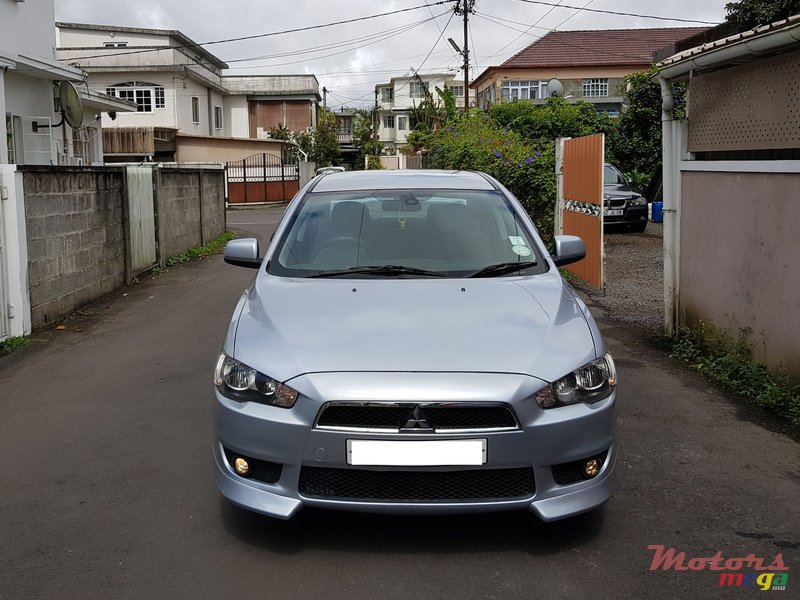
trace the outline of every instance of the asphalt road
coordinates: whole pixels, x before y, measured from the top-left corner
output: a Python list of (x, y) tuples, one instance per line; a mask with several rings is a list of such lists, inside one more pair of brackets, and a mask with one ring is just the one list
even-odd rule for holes
[[(41, 341), (0, 361), (0, 599), (189, 598), (373, 599), (384, 598), (712, 598), (758, 594), (755, 588), (720, 589), (718, 573), (706, 571), (650, 571), (651, 544), (677, 548), (691, 558), (723, 553), (725, 557), (763, 556), (769, 562), (780, 551), (790, 571), (785, 597), (798, 597), (800, 556), (800, 480), (798, 443), (751, 421), (749, 414), (673, 363), (647, 341), (641, 330), (599, 317), (619, 369), (620, 484), (605, 510), (565, 522), (543, 524), (527, 513), (448, 517), (387, 517), (305, 510), (290, 522), (275, 521), (234, 508), (220, 498), (214, 486), (211, 451), (211, 372), (235, 301), (254, 272), (225, 265), (219, 256), (178, 267), (104, 300), (67, 323), (66, 331), (36, 334)], [(254, 233), (266, 241), (279, 215), (273, 209), (232, 212), (228, 224), (244, 236)]]

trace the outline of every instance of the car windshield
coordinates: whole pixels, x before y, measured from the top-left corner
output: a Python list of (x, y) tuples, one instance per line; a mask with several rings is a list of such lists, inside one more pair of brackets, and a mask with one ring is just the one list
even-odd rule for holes
[(605, 165), (604, 170), (604, 185), (627, 184), (625, 178), (619, 170), (613, 166), (609, 165)]
[(267, 270), (274, 275), (298, 277), (393, 277), (414, 278), (433, 277), (502, 276), (543, 272), (549, 270), (533, 239), (506, 198), (500, 192), (477, 190), (454, 191), (444, 190), (370, 190), (354, 192), (324, 192), (307, 194), (281, 238)]

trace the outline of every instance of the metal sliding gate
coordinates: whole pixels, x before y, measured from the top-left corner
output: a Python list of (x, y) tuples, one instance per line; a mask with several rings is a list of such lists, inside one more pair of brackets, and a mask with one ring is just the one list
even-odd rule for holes
[(259, 204), (289, 201), (300, 189), (299, 165), (296, 159), (290, 160), (264, 153), (254, 155), (242, 160), (226, 162), (225, 170), (226, 201), (230, 204)]

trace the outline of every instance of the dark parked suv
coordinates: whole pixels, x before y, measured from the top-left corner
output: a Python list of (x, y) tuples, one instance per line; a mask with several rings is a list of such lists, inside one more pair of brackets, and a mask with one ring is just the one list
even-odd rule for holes
[(647, 226), (648, 218), (648, 211), (647, 202), (640, 191), (636, 190), (620, 171), (611, 164), (605, 163), (604, 168), (604, 224), (608, 226), (623, 226), (634, 231), (643, 232)]

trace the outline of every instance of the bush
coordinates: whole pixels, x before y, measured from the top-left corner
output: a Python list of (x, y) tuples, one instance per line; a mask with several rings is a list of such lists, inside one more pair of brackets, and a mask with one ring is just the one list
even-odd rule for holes
[(682, 360), (729, 392), (745, 398), (753, 404), (785, 418), (796, 432), (800, 432), (800, 389), (794, 385), (788, 375), (771, 371), (763, 364), (752, 359), (751, 348), (744, 331), (736, 341), (706, 323), (701, 323), (698, 327), (691, 329), (687, 328), (679, 330), (672, 339), (672, 357)]
[(429, 151), (430, 167), (441, 169), (460, 169), (482, 171), (496, 178), (516, 196), (531, 216), (544, 238), (548, 240), (552, 237), (555, 199), (554, 147), (552, 143), (538, 146), (524, 140), (518, 133), (501, 127), (487, 115), (476, 111), (471, 111), (455, 120), (450, 126), (431, 132), (418, 132), (408, 138), (413, 149), (423, 147)]

